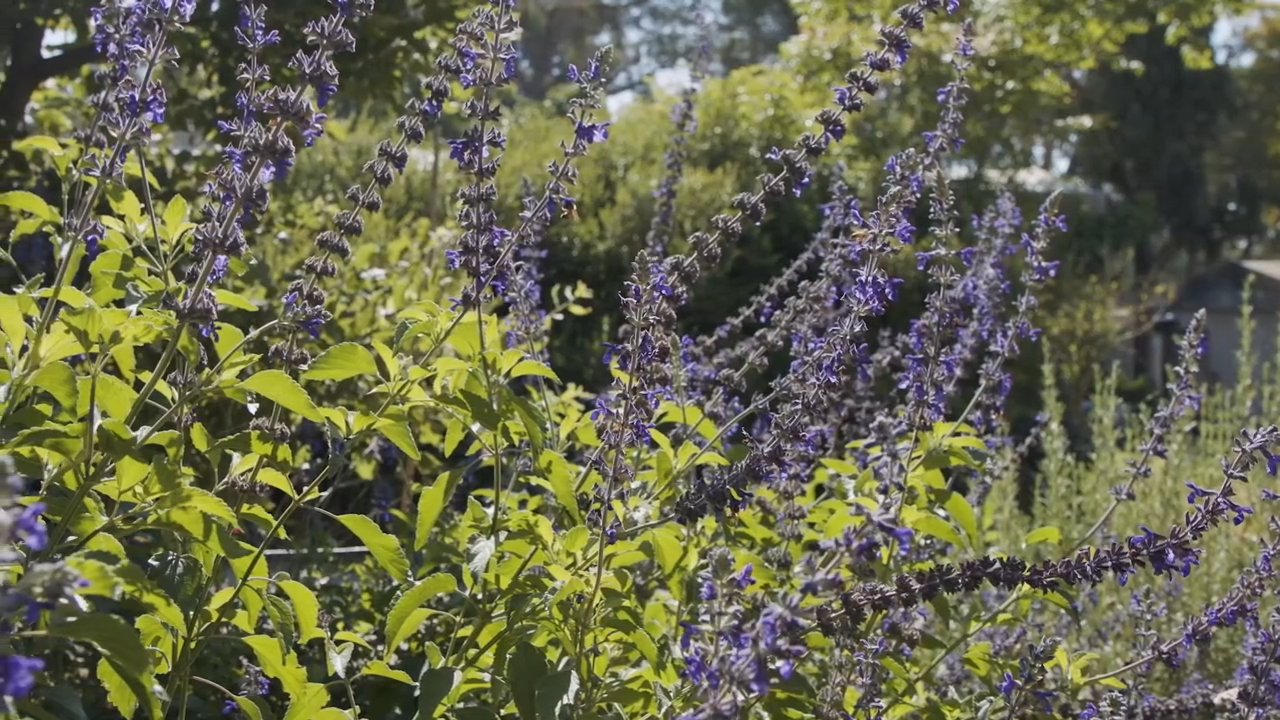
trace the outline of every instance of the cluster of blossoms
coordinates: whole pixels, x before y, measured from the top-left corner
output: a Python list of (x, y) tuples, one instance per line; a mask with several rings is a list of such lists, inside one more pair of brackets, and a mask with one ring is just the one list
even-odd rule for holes
[(711, 556), (709, 573), (701, 579), (699, 587), (700, 613), (697, 621), (682, 621), (679, 644), (685, 666), (683, 675), (696, 689), (700, 699), (698, 710), (680, 716), (682, 720), (715, 720), (741, 717), (753, 698), (766, 694), (775, 682), (789, 680), (806, 649), (802, 636), (807, 626), (800, 618), (801, 595), (792, 595), (784, 602), (751, 611), (752, 597), (745, 592), (757, 582), (752, 563), (734, 570), (731, 556), (722, 552)]
[[(984, 557), (955, 564), (942, 563), (920, 570), (899, 574), (887, 583), (874, 582), (861, 584), (840, 594), (838, 611), (829, 607), (820, 617), (830, 632), (861, 632), (861, 625), (871, 612), (926, 603), (941, 595), (975, 591), (986, 584), (1010, 590), (1025, 585), (1033, 589), (1051, 591), (1071, 586), (1095, 585), (1112, 575), (1122, 584), (1140, 569), (1147, 567), (1155, 574), (1190, 576), (1200, 554), (1194, 543), (1224, 520), (1239, 525), (1252, 510), (1234, 501), (1236, 482), (1247, 482), (1248, 473), (1280, 442), (1280, 430), (1272, 425), (1253, 432), (1243, 430), (1236, 442), (1233, 458), (1223, 458), (1223, 482), (1217, 490), (1207, 491), (1194, 499), (1201, 501), (1185, 514), (1184, 520), (1163, 535), (1143, 526), (1141, 533), (1106, 546), (1081, 548), (1072, 557), (1031, 563), (1016, 557)], [(1267, 566), (1271, 565), (1268, 553), (1263, 553)]]
[[(901, 281), (885, 271), (883, 261), (914, 241), (916, 230), (909, 219), (925, 189), (925, 171), (942, 167), (940, 156), (957, 146), (950, 139), (959, 132), (957, 109), (962, 101), (967, 62), (958, 62), (951, 100), (945, 104), (937, 130), (927, 135), (924, 151), (907, 150), (887, 162), (883, 191), (874, 208), (866, 211), (837, 184), (837, 195), (828, 210), (828, 222), (813, 244), (822, 249), (817, 278), (800, 283), (776, 310), (761, 315), (764, 327), (751, 339), (748, 350), (735, 351), (746, 367), (764, 362), (771, 353), (790, 345), (792, 358), (790, 370), (776, 381), (768, 394), (751, 402), (749, 407), (769, 407), (767, 431), (752, 433), (749, 455), (734, 466), (696, 483), (682, 498), (678, 513), (687, 521), (727, 508), (741, 508), (749, 498), (752, 485), (762, 484), (779, 489), (787, 520), (799, 520), (803, 513), (794, 502), (795, 493), (821, 453), (833, 444), (828, 418), (849, 385), (866, 379), (869, 365), (869, 320), (884, 314), (896, 297)], [(966, 23), (958, 43), (968, 49), (972, 27)], [(881, 66), (874, 53), (865, 60), (868, 69)], [(782, 532), (795, 534), (799, 527), (791, 521)], [(781, 288), (769, 290), (764, 297), (782, 297)]]
[[(581, 69), (571, 63), (565, 76), (578, 87), (578, 92), (569, 102), (568, 118), (575, 128), (572, 140), (561, 143), (562, 158), (549, 162), (541, 193), (536, 193), (526, 178), (519, 224), (512, 236), (513, 249), (503, 248), (499, 266), (494, 269), (495, 282), (505, 287), (506, 300), (511, 309), (511, 322), (507, 340), (509, 347), (522, 347), (536, 357), (546, 358), (541, 349), (545, 342), (545, 314), (543, 310), (540, 263), (546, 252), (542, 244), (548, 227), (560, 216), (572, 216), (576, 211), (576, 201), (569, 191), (577, 181), (578, 171), (573, 162), (587, 154), (590, 146), (608, 139), (610, 122), (595, 122), (594, 114), (602, 105), (607, 79), (607, 60), (610, 54), (607, 48), (597, 51)], [(451, 251), (455, 263), (460, 262), (458, 251)], [(510, 275), (511, 283), (504, 281)]]
[(93, 214), (96, 203), (109, 184), (122, 182), (130, 154), (150, 140), (153, 124), (164, 122), (168, 98), (157, 74), (162, 67), (175, 61), (178, 56), (170, 41), (170, 36), (190, 20), (195, 6), (194, 0), (142, 0), (132, 3), (112, 0), (92, 9), (91, 16), (94, 26), (93, 44), (105, 60), (95, 74), (99, 89), (90, 96), (89, 103), (94, 110), (92, 121), (76, 133), (85, 150), (79, 166), (79, 174), (96, 182), (80, 182), (73, 190), (72, 210), (64, 223), (67, 236), (83, 244), (90, 259), (98, 254), (105, 232), (104, 226)]
[[(269, 184), (283, 178), (294, 163), (298, 144), (309, 148), (323, 133), (327, 115), (321, 111), (337, 90), (338, 73), (333, 61), (334, 55), (354, 51), (355, 39), (347, 25), (372, 13), (373, 0), (333, 0), (333, 13), (305, 24), (304, 33), (309, 49), (296, 51), (288, 63), (303, 85), (273, 85), (271, 68), (262, 61), (261, 55), (268, 46), (279, 43), (279, 33), (265, 28), (265, 6), (252, 1), (242, 4), (235, 39), (245, 49), (246, 59), (239, 64), (237, 76), (241, 84), (235, 98), (235, 116), (218, 124), (227, 141), (223, 159), (203, 189), (210, 201), (201, 206), (200, 221), (194, 233), (193, 257), (186, 276), (188, 291), (179, 308), (182, 318), (208, 337), (216, 333), (217, 303), (212, 289), (227, 273), (230, 258), (241, 256), (248, 248), (247, 234), (256, 230), (270, 202)], [(299, 294), (293, 287), (285, 301), (287, 318), (314, 336), (327, 315), (309, 306), (299, 313), (297, 302)], [(315, 278), (334, 275), (332, 262), (324, 258), (310, 258), (303, 270)], [(300, 359), (277, 350), (274, 359), (286, 363)], [(340, 242), (326, 248), (344, 256), (350, 251)]]

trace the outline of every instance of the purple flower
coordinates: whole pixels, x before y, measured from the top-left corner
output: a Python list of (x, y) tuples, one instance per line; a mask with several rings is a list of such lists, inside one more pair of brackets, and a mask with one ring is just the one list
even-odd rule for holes
[(1013, 692), (1019, 687), (1020, 683), (1016, 680), (1011, 672), (1005, 670), (1002, 681), (998, 685), (999, 690), (1006, 698), (1011, 697)]
[(45, 549), (48, 543), (47, 527), (39, 520), (39, 516), (45, 511), (46, 505), (42, 502), (36, 502), (22, 510), (18, 517), (14, 522), (14, 534), (23, 539), (28, 547), (34, 551), (40, 551)]
[(609, 136), (608, 126), (612, 123), (606, 122), (594, 123), (579, 121), (575, 128), (575, 136), (586, 144), (592, 144), (606, 140)]
[(38, 658), (15, 655), (0, 657), (0, 685), (3, 689), (3, 696), (18, 699), (26, 698), (35, 686), (36, 676), (45, 666), (44, 661)]

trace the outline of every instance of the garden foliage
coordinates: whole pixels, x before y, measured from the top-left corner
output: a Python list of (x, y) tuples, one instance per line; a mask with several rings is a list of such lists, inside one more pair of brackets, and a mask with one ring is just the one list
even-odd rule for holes
[[(499, 214), (497, 181), (511, 125), (498, 98), (517, 72), (518, 7), (496, 0), (470, 14), (333, 215), (297, 218), (293, 234), (269, 234), (273, 190), (326, 130), (325, 106), (342, 90), (333, 58), (356, 50), (352, 30), (376, 12), (373, 0), (332, 0), (286, 66), (269, 67), (265, 50), (281, 41), (259, 0), (240, 0), (237, 112), (217, 122), (222, 151), (197, 198), (165, 191), (148, 170), (149, 143), (165, 124), (165, 80), (193, 0), (109, 0), (94, 12), (95, 39), (105, 56), (90, 122), (70, 138), (30, 137), (16, 147), (59, 177), (57, 198), (20, 190), (0, 196), (15, 220), (10, 238), (45, 237), (54, 247), (53, 273), (24, 276), (0, 298), (3, 351), (3, 700), (6, 713), (27, 717), (451, 718), (1030, 717), (1260, 717), (1276, 708), (1278, 623), (1264, 599), (1274, 592), (1273, 539), (1266, 539), (1201, 602), (1169, 623), (1159, 595), (1174, 579), (1225, 576), (1203, 549), (1263, 520), (1245, 500), (1256, 467), (1276, 474), (1274, 425), (1189, 438), (1184, 424), (1200, 410), (1201, 318), (1187, 329), (1167, 400), (1143, 423), (1097, 420), (1093, 466), (1067, 455), (1050, 391), (1042, 492), (1033, 522), (1011, 509), (1023, 451), (1008, 429), (1009, 365), (1036, 336), (1037, 294), (1057, 271), (1044, 249), (1065, 224), (1052, 197), (1028, 218), (1008, 194), (968, 222), (957, 213), (947, 165), (960, 149), (975, 37), (956, 0), (918, 0), (899, 9), (855, 67), (832, 71), (831, 101), (790, 146), (761, 149), (772, 168), (688, 238), (671, 233), (697, 94), (680, 99), (650, 222), (618, 302), (625, 324), (601, 351), (612, 383), (592, 393), (561, 383), (545, 352), (550, 325), (588, 310), (585, 290), (542, 289), (542, 245), (552, 225), (573, 221), (583, 189), (577, 161), (609, 139), (612, 126), (599, 112), (607, 51), (566, 68), (575, 89), (558, 152), (524, 188), (518, 216)], [(814, 168), (935, 23), (956, 32), (935, 126), (885, 162), (879, 195), (857, 199), (838, 177), (825, 190), (822, 227), (798, 259), (720, 328), (695, 338), (675, 331), (693, 285), (785, 198), (817, 190)], [(452, 225), (399, 227), (378, 213), (443, 117), (452, 117), (446, 159), (460, 180)], [(1154, 667), (1194, 665), (1218, 632), (1247, 638), (1237, 673), (1205, 673), (1190, 692), (1161, 686)], [(910, 255), (932, 288), (919, 315), (900, 336), (873, 336), (901, 289), (887, 268)], [(1120, 641), (1080, 631), (1118, 608), (1133, 630)], [(1179, 507), (1158, 525), (1134, 500)], [(1186, 472), (1185, 489), (1149, 498), (1148, 490)], [(1139, 588), (1131, 607), (1109, 601), (1127, 588)], [(930, 218), (927, 234), (912, 224), (918, 208)], [(1110, 477), (1103, 493), (1082, 478)]]

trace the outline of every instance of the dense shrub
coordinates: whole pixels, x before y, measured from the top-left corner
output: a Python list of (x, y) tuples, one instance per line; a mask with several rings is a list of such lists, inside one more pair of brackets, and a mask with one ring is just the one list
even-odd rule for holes
[[(779, 126), (800, 138), (739, 161), (758, 175), (755, 191), (711, 174), (683, 176), (684, 145), (667, 146), (656, 201), (608, 189), (627, 169), (602, 163), (621, 128), (600, 117), (604, 52), (566, 70), (576, 90), (544, 174), (523, 183), (516, 217), (498, 211), (517, 183), (502, 172), (508, 136), (550, 126), (510, 115), (498, 101), (515, 72), (516, 9), (506, 0), (477, 8), (359, 174), (344, 178), (294, 160), (324, 137), (326, 103), (340, 90), (332, 56), (355, 50), (350, 28), (374, 13), (373, 0), (334, 0), (287, 67), (265, 68), (262, 51), (279, 40), (257, 0), (242, 0), (239, 114), (219, 121), (222, 150), (198, 198), (187, 199), (149, 178), (143, 158), (164, 120), (163, 77), (192, 0), (111, 0), (93, 16), (105, 56), (92, 120), (72, 137), (31, 137), (18, 148), (60, 179), (61, 203), (24, 190), (0, 195), (14, 216), (13, 240), (44, 232), (55, 249), (52, 275), (24, 277), (0, 298), (5, 387), (0, 420), (4, 465), (3, 699), (6, 709), (26, 717), (470, 718), (1007, 717), (1263, 717), (1276, 706), (1273, 542), (1251, 504), (1275, 495), (1247, 484), (1257, 467), (1276, 474), (1276, 427), (1241, 430), (1280, 398), (1247, 386), (1203, 397), (1196, 378), (1203, 329), (1193, 321), (1166, 400), (1140, 420), (1117, 420), (1114, 392), (1097, 392), (1089, 457), (1067, 454), (1050, 361), (1038, 492), (1028, 517), (1012, 501), (1026, 448), (1009, 435), (1010, 365), (1036, 337), (1037, 296), (1057, 270), (1044, 251), (1066, 225), (1052, 197), (1029, 219), (1006, 193), (970, 221), (961, 220), (947, 167), (959, 149), (975, 37), (956, 0), (919, 0), (903, 7), (853, 69), (832, 69), (833, 101), (804, 126)], [(624, 323), (602, 348), (609, 383), (596, 394), (562, 382), (546, 348), (554, 324), (587, 313), (581, 288), (543, 290), (545, 240), (594, 197), (617, 207), (616, 241), (635, 251), (616, 309)], [(936, 21), (957, 34), (935, 127), (883, 164), (876, 195), (859, 198), (844, 175), (815, 165), (850, 132), (847, 124), (912, 55), (912, 38)], [(726, 321), (696, 336), (679, 332), (691, 291), (760, 224), (793, 221), (778, 207), (817, 192), (817, 229), (789, 267)], [(913, 262), (928, 289), (906, 330), (874, 338), (902, 298), (902, 262)], [(452, 221), (404, 210), (416, 200), (435, 207), (447, 157)], [(418, 152), (440, 127), (445, 157)], [(715, 215), (705, 224), (675, 213), (677, 205)], [(1247, 640), (1235, 648), (1210, 645), (1216, 633)]]

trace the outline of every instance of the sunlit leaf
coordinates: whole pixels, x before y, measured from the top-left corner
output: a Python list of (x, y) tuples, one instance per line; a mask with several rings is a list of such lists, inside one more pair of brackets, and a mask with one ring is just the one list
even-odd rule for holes
[(324, 422), (315, 404), (307, 393), (298, 383), (285, 373), (279, 370), (270, 369), (258, 372), (236, 386), (259, 395), (314, 422)]
[(372, 519), (363, 515), (348, 514), (337, 516), (337, 519), (367, 547), (374, 558), (396, 581), (403, 582), (408, 578), (409, 565), (403, 549), (395, 537), (382, 531)]

